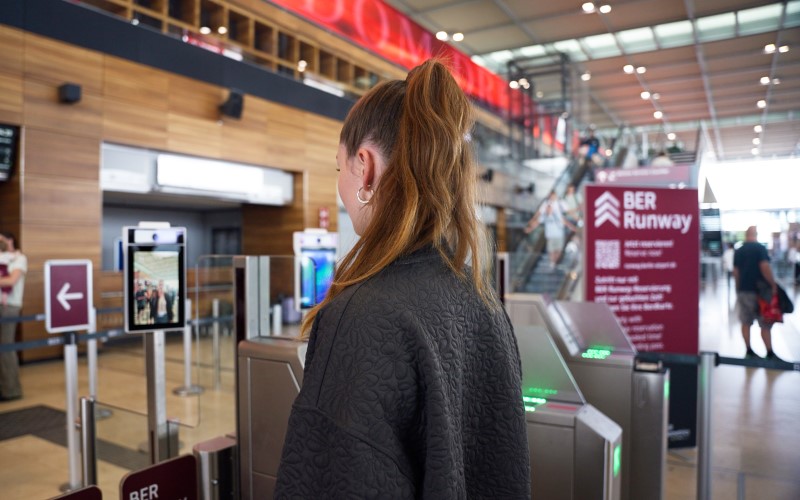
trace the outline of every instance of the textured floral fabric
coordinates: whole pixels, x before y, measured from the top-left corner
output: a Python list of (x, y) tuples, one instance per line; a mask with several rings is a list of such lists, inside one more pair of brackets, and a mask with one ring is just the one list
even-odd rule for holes
[(306, 360), (304, 384), (293, 406), (274, 498), (426, 498), (431, 499), (530, 498), (530, 471), (524, 410), (521, 398), (521, 369), (517, 344), (508, 318), (502, 309), (492, 310), (481, 301), (470, 284), (458, 279), (434, 250), (426, 249), (401, 259), (371, 279), (347, 289), (319, 313), (312, 329)]

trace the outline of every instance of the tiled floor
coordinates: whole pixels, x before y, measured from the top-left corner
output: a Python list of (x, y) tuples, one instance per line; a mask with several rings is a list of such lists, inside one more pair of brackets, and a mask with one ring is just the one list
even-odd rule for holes
[[(713, 419), (712, 481), (713, 499), (798, 500), (800, 496), (800, 372), (787, 372), (720, 365), (714, 374)], [(129, 470), (119, 465), (144, 457), (141, 451), (146, 435), (146, 392), (141, 343), (135, 342), (121, 347), (105, 348), (99, 356), (98, 399), (113, 412), (111, 417), (97, 421), (98, 437), (108, 448), (121, 453), (100, 455), (98, 478), (105, 499), (118, 499), (119, 481)], [(230, 337), (223, 337), (220, 382), (216, 390), (209, 339), (203, 339), (194, 354), (202, 366), (193, 370), (195, 382), (205, 387), (201, 396), (177, 397), (170, 390), (183, 385), (182, 349), (178, 338), (167, 343), (167, 361), (168, 415), (181, 421), (180, 438), (183, 453), (190, 453), (194, 444), (234, 430), (233, 347)], [(0, 497), (11, 499), (53, 498), (68, 478), (67, 450), (62, 446), (35, 433), (0, 441)], [(703, 286), (701, 292), (701, 348), (732, 357), (742, 356), (744, 346), (732, 308), (733, 299), (723, 279)], [(65, 405), (63, 363), (56, 361), (22, 366), (25, 399), (0, 404), (0, 414), (41, 405), (64, 411)], [(669, 453), (667, 459), (666, 500), (695, 499), (696, 486), (696, 450), (677, 450)], [(776, 352), (785, 359), (800, 360), (800, 312), (786, 317), (786, 322), (775, 328), (774, 343)], [(87, 394), (86, 361), (80, 358), (80, 394)], [(754, 349), (763, 354), (764, 349), (755, 329)]]

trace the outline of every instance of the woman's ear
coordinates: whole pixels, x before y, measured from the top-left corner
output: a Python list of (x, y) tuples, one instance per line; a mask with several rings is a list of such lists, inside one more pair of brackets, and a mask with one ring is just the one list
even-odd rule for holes
[(379, 159), (377, 155), (377, 151), (371, 146), (361, 146), (356, 153), (356, 165), (361, 177), (364, 186), (374, 186), (380, 173), (376, 171)]

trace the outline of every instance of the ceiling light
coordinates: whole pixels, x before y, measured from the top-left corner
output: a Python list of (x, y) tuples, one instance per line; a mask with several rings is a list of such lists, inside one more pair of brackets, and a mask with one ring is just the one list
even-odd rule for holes
[(673, 141), (676, 139), (676, 134), (671, 132), (667, 134), (667, 136), (668, 140)]
[(639, 74), (644, 74), (646, 71), (646, 67), (642, 66), (640, 66), (636, 68), (636, 72)]
[(634, 66), (629, 64), (628, 64), (623, 67), (623, 71), (627, 74), (632, 74), (634, 71)]
[(518, 81), (513, 81), (509, 82), (509, 87), (513, 89), (518, 89), (519, 87), (520, 86)]
[(653, 93), (651, 97), (655, 100), (659, 100), (661, 96), (660, 95), (659, 93)]
[(228, 31), (227, 27), (223, 26), (219, 26), (217, 30), (217, 32), (221, 35), (225, 35)]
[(134, 18), (130, 20), (131, 24), (135, 26), (139, 24), (139, 20), (135, 18)]
[(760, 154), (759, 153), (759, 148), (755, 147), (751, 149), (751, 154), (756, 155)]
[(441, 41), (447, 41), (449, 37), (446, 31), (438, 31), (436, 34), (436, 38)]
[(784, 45), (780, 47), (779, 47), (778, 51), (781, 53), (785, 53), (789, 51), (789, 47), (788, 45)]
[(594, 3), (590, 2), (586, 2), (582, 4), (582, 9), (584, 13), (591, 13), (595, 11), (595, 8)]
[(464, 37), (464, 34), (460, 32), (457, 32), (452, 35), (452, 40), (456, 42), (460, 42), (463, 41)]
[(646, 100), (650, 98), (651, 96), (650, 92), (646, 91), (643, 91), (640, 93), (641, 99)]
[(656, 111), (653, 113), (653, 117), (657, 119), (661, 119), (663, 117), (663, 113), (660, 111)]
[(756, 138), (758, 137), (752, 139), (753, 146), (754, 145), (759, 145), (760, 143), (760, 138)]
[(775, 78), (772, 80), (772, 84), (775, 85), (779, 85), (781, 82), (779, 78)]
[(581, 80), (584, 81), (588, 81), (591, 79), (591, 75), (590, 72), (584, 72), (581, 76)]
[(775, 45), (770, 43), (764, 46), (764, 53), (769, 54), (775, 53), (776, 47)]
[(303, 60), (299, 60), (301, 61), (298, 61), (297, 68), (298, 72), (304, 72), (307, 68), (307, 61)]
[(207, 26), (204, 26), (200, 28), (200, 33), (204, 35), (207, 35), (211, 33), (211, 28)]
[(599, 12), (603, 14), (607, 14), (611, 12), (612, 8), (610, 5), (606, 4), (599, 6)]
[(766, 101), (764, 100), (759, 100), (757, 103), (757, 107), (762, 109), (766, 107)]
[(763, 129), (761, 125), (755, 125), (754, 128), (754, 132), (757, 133), (761, 133)]
[(767, 76), (765, 76), (760, 78), (760, 83), (763, 85), (768, 85), (770, 82), (770, 78)]

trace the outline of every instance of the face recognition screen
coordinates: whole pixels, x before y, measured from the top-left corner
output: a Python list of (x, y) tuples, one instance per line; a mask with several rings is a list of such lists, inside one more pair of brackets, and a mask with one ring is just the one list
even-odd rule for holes
[(316, 249), (302, 249), (300, 257), (300, 308), (305, 309), (310, 308), (323, 301), (333, 279), (336, 255), (336, 248), (320, 248)]
[[(176, 234), (174, 229), (168, 230), (146, 230), (145, 234), (134, 234), (127, 247), (126, 276), (126, 322), (128, 331), (156, 330), (182, 328), (185, 323), (185, 258), (182, 232)], [(144, 230), (134, 229), (138, 233)], [(146, 236), (150, 241), (144, 242)]]

